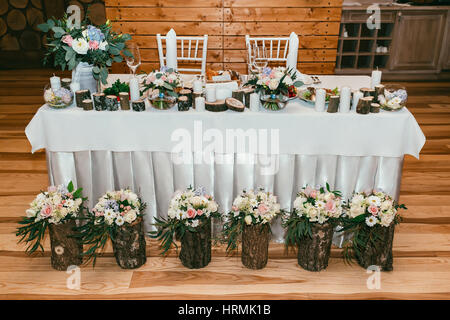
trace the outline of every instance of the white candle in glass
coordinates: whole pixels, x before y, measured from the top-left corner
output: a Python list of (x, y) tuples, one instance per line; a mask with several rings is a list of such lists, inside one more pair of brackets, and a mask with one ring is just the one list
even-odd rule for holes
[(346, 87), (348, 86), (341, 88), (340, 97), (340, 102), (339, 111), (343, 113), (346, 113), (350, 111), (351, 94), (351, 90), (350, 87)]
[(374, 89), (377, 85), (381, 84), (382, 71), (380, 71), (377, 69), (372, 71), (371, 80), (371, 88)]
[(197, 112), (201, 112), (205, 111), (205, 98), (201, 97), (197, 97), (196, 99), (195, 97), (195, 109)]
[(130, 92), (130, 97), (131, 101), (135, 101), (140, 99), (139, 82), (138, 78), (136, 77), (132, 77), (129, 82)]
[(202, 81), (200, 80), (196, 80), (194, 81), (193, 82), (193, 92), (196, 93), (201, 93), (203, 88), (202, 87)]
[(209, 102), (215, 102), (216, 100), (216, 91), (215, 87), (210, 87), (206, 88), (206, 101)]
[(72, 82), (70, 85), (70, 88), (73, 95), (73, 101), (72, 105), (75, 106), (76, 104), (75, 93), (80, 90), (80, 83), (76, 82)]
[(61, 87), (61, 82), (60, 77), (53, 75), (54, 76), (50, 78), (50, 82), (52, 90), (55, 91), (60, 89)]
[(360, 91), (358, 90), (353, 93), (352, 107), (352, 111), (356, 112), (356, 108), (359, 101), (363, 96), (363, 93)]
[(251, 93), (253, 94), (250, 94), (250, 105), (249, 107), (250, 111), (254, 112), (258, 112), (259, 110), (259, 103), (260, 105), (259, 98), (259, 94), (255, 93)]
[(315, 101), (315, 110), (318, 112), (324, 112), (325, 110), (326, 91), (323, 89), (316, 89), (315, 94), (316, 92)]

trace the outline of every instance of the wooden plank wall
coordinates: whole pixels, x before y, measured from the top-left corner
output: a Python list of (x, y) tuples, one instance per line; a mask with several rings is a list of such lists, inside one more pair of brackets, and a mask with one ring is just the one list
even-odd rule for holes
[[(342, 7), (342, 0), (190, 0), (186, 1), (174, 0), (105, 0), (107, 18), (114, 22), (117, 30), (130, 33), (140, 46), (143, 63), (142, 70), (149, 71), (159, 67), (159, 63), (156, 39), (156, 33), (166, 34), (172, 27), (178, 35), (209, 35), (207, 64), (209, 68), (216, 70), (229, 69), (245, 71), (245, 34), (257, 36), (287, 36), (293, 31), (298, 34), (300, 42), (298, 68), (301, 72), (316, 74), (330, 74), (334, 72)], [(125, 66), (115, 67), (116, 71), (128, 70)]]

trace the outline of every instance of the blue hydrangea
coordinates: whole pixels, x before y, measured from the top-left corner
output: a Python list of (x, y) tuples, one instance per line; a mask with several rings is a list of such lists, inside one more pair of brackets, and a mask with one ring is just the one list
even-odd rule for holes
[(271, 74), (272, 70), (270, 67), (265, 67), (262, 72), (264, 75), (269, 76)]
[(101, 31), (101, 30), (91, 25), (90, 24), (87, 28), (88, 37), (90, 41), (98, 41), (99, 43), (102, 42), (105, 38), (105, 37)]
[(105, 205), (105, 209), (112, 209), (114, 211), (119, 211), (119, 206), (116, 200), (107, 200)]

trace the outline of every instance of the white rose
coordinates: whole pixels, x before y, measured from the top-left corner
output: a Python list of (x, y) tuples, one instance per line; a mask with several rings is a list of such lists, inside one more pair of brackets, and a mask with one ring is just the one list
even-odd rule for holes
[(216, 202), (214, 201), (209, 201), (207, 208), (207, 210), (209, 210), (211, 212), (216, 212), (218, 210), (218, 206)]
[(301, 210), (303, 208), (303, 204), (306, 200), (306, 198), (300, 196), (296, 198), (294, 202), (294, 208), (298, 209), (296, 210)]
[(136, 211), (134, 210), (130, 210), (124, 217), (125, 221), (129, 223), (131, 223), (136, 220), (137, 216)]
[(76, 53), (77, 52), (79, 54), (85, 55), (89, 49), (89, 45), (87, 41), (81, 38), (79, 39), (77, 39), (72, 42), (72, 47)]
[(292, 79), (288, 74), (284, 79), (283, 81), (286, 85), (290, 86), (293, 84), (293, 80)]
[(37, 216), (36, 215), (36, 212), (32, 209), (27, 209), (26, 212), (26, 214), (28, 218), (33, 217)]
[(361, 205), (364, 200), (364, 196), (360, 194), (358, 194), (354, 196), (351, 201), (352, 205)]
[(382, 201), (381, 207), (380, 207), (382, 211), (389, 210), (392, 206), (393, 204), (391, 200), (387, 200), (383, 202)]
[(154, 82), (155, 86), (163, 86), (164, 82), (162, 79), (156, 79)]
[(277, 79), (271, 79), (269, 83), (269, 89), (274, 90), (276, 90), (277, 89), (279, 84), (279, 80)]
[(252, 217), (250, 215), (246, 215), (244, 219), (247, 225), (251, 225), (252, 223)]

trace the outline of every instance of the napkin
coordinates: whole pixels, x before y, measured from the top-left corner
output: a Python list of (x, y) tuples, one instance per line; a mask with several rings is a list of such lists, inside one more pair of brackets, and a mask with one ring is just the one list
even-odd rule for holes
[(167, 67), (175, 69), (177, 69), (177, 45), (176, 34), (174, 30), (170, 29), (171, 30), (167, 33), (166, 44), (166, 63)]

